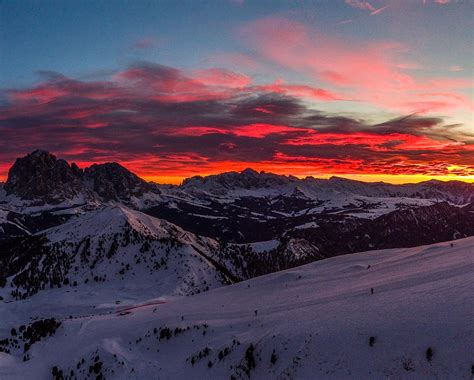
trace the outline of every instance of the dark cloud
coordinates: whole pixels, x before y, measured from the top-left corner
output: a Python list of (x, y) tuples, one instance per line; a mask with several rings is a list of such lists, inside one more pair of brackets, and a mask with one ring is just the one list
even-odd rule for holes
[(0, 159), (2, 163), (0, 176), (5, 175), (5, 168), (18, 156), (37, 148), (48, 149), (68, 159), (83, 162), (118, 160), (131, 163), (132, 168), (140, 173), (159, 172), (189, 174), (206, 164), (208, 169), (224, 167), (230, 162), (253, 163), (265, 163), (265, 167), (305, 162), (308, 166), (337, 173), (347, 171), (370, 173), (401, 172), (413, 173), (446, 172), (449, 164), (466, 166), (464, 174), (472, 170), (474, 148), (468, 135), (460, 133), (457, 125), (445, 125), (441, 118), (410, 115), (374, 125), (359, 119), (328, 114), (310, 109), (299, 98), (286, 94), (261, 91), (264, 86), (256, 87), (247, 86), (249, 78), (229, 71), (216, 69), (191, 73), (169, 67), (142, 62), (136, 64), (106, 80), (87, 81), (72, 79), (55, 72), (41, 72), (42, 83), (27, 89), (1, 90), (8, 100), (0, 109)]

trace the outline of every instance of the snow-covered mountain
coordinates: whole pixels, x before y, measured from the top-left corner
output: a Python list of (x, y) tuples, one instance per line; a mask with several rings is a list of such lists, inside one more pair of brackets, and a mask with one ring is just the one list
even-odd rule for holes
[[(459, 211), (474, 202), (474, 185), (457, 181), (448, 182), (430, 181), (418, 184), (396, 185), (381, 183), (367, 183), (334, 177), (328, 180), (309, 178), (301, 179), (290, 176), (282, 176), (269, 173), (259, 173), (248, 169), (240, 173), (233, 172), (207, 177), (194, 177), (185, 181), (180, 187), (163, 189), (158, 200), (149, 202), (144, 208), (145, 213), (169, 220), (197, 234), (209, 236), (233, 243), (251, 243), (279, 239), (293, 229), (310, 229), (316, 234), (320, 233), (314, 229), (328, 225), (339, 233), (349, 229), (358, 228), (363, 224), (377, 224), (377, 219), (394, 213), (403, 218), (406, 210), (415, 210), (422, 208), (438, 214), (448, 206), (451, 213), (459, 213), (459, 218), (463, 219), (466, 213)], [(429, 232), (436, 221), (434, 216), (431, 220), (427, 217), (423, 227)], [(459, 237), (468, 236), (473, 232), (463, 228), (459, 231)], [(404, 244), (424, 244), (430, 241), (410, 242)]]
[[(202, 236), (219, 241), (218, 246), (209, 257), (234, 280), (251, 278), (259, 275), (289, 268), (332, 256), (372, 249), (408, 247), (461, 238), (474, 235), (474, 185), (456, 181), (448, 182), (430, 181), (418, 184), (396, 185), (381, 183), (367, 183), (338, 178), (323, 180), (310, 177), (304, 179), (248, 170), (205, 177), (192, 177), (179, 186), (159, 185), (146, 182), (116, 163), (101, 164), (81, 169), (44, 151), (36, 151), (15, 162), (0, 193), (0, 240), (12, 245), (25, 244), (14, 237), (32, 240), (46, 230), (63, 224), (71, 219), (114, 206), (121, 206), (141, 212), (161, 221), (165, 220), (197, 236)], [(78, 228), (84, 239), (88, 232)]]
[(395, 197), (404, 198), (431, 199), (441, 201), (447, 201), (458, 204), (465, 204), (474, 202), (473, 185), (458, 181), (445, 182), (433, 180), (415, 184), (394, 185), (381, 182), (370, 183), (335, 177), (328, 179), (317, 179), (310, 176), (300, 180), (296, 177), (279, 175), (263, 172), (257, 172), (251, 169), (247, 169), (241, 172), (230, 172), (204, 177), (199, 176), (186, 179), (181, 187), (185, 191), (201, 192), (210, 193), (216, 196), (231, 197), (243, 197), (247, 196), (262, 197), (286, 196), (290, 195), (301, 198), (316, 198), (323, 199), (329, 196), (332, 197), (336, 194), (350, 194), (364, 197), (383, 198)]
[(157, 219), (121, 205), (113, 205), (99, 208), (74, 215), (66, 223), (24, 237), (8, 240), (0, 244), (0, 285), (4, 285), (2, 292), (4, 299), (24, 299), (48, 288), (57, 288), (66, 287), (72, 291), (86, 283), (100, 289), (103, 283), (120, 288), (127, 286), (149, 288), (159, 295), (193, 294), (226, 284), (229, 280), (212, 261), (213, 252), (219, 247), (212, 239), (199, 237), (163, 220)]
[(248, 379), (472, 379), (474, 371), (474, 281), (474, 237), (452, 242), (414, 248), (373, 251), (337, 257), (213, 290), (191, 297), (146, 300), (147, 294), (133, 303), (122, 291), (95, 293), (87, 297), (72, 297), (65, 288), (51, 289), (26, 302), (3, 303), (0, 309), (0, 363), (0, 379), (92, 378), (139, 379), (149, 378), (198, 379), (220, 378)]

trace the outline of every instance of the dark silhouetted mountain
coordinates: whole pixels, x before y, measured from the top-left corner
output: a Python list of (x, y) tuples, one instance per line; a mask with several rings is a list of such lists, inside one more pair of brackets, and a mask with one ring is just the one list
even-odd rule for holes
[(142, 195), (147, 191), (151, 191), (154, 187), (125, 168), (117, 163), (106, 163), (104, 164), (95, 164), (85, 169), (84, 174), (84, 180), (87, 187), (89, 187), (105, 201), (116, 200), (123, 200), (128, 201), (133, 196), (138, 197)]
[(221, 193), (231, 189), (250, 189), (269, 188), (273, 186), (280, 186), (285, 185), (291, 182), (298, 181), (296, 177), (290, 177), (278, 175), (271, 173), (261, 172), (259, 173), (252, 169), (248, 168), (240, 172), (228, 172), (220, 174), (203, 177), (201, 176), (192, 177), (185, 180), (181, 188), (185, 190), (205, 190), (214, 193)]
[(131, 197), (138, 197), (149, 191), (159, 192), (156, 185), (148, 183), (117, 163), (95, 164), (83, 170), (73, 163), (70, 165), (67, 161), (60, 159), (46, 151), (38, 150), (22, 158), (18, 158), (9, 172), (8, 179), (3, 187), (7, 195), (15, 195), (21, 199), (39, 201), (51, 204), (57, 204), (65, 200), (71, 200), (81, 194), (86, 198), (96, 197), (103, 201), (130, 201)]
[(55, 158), (57, 157), (45, 151), (37, 150), (32, 153), (22, 158), (17, 159), (9, 172), (7, 181), (4, 187), (7, 194), (15, 194), (21, 198), (30, 200), (37, 199), (53, 204), (58, 203), (67, 198), (73, 198), (81, 192), (82, 186), (82, 171), (74, 163), (70, 165), (64, 160)]

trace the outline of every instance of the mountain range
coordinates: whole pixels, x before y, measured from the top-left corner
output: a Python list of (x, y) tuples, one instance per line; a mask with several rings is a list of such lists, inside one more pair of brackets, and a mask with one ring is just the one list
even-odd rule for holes
[[(452, 358), (445, 351), (448, 345), (461, 349), (473, 337), (473, 330), (452, 321), (442, 322), (449, 310), (467, 314), (472, 303), (472, 283), (466, 281), (473, 269), (472, 253), (474, 230), (474, 183), (433, 181), (402, 185), (362, 182), (334, 177), (329, 179), (299, 178), (249, 170), (202, 177), (191, 177), (178, 186), (147, 182), (117, 163), (96, 164), (83, 169), (40, 149), (16, 160), (5, 183), (0, 185), (0, 378), (9, 378), (103, 378), (146, 378), (160, 372), (159, 378), (206, 378), (211, 375), (230, 378), (306, 378), (316, 366), (324, 378), (415, 377), (468, 378), (467, 355), (460, 351), (453, 372), (447, 369)], [(442, 298), (456, 299), (456, 289), (443, 291), (433, 298), (448, 276), (458, 282), (463, 309), (457, 310), (458, 301), (450, 302), (426, 327), (419, 319), (402, 334), (396, 333), (409, 317), (404, 308), (427, 318)], [(441, 362), (426, 363), (420, 356), (430, 343), (440, 350)], [(444, 335), (433, 343), (420, 336), (433, 329), (446, 329)], [(419, 339), (404, 351), (403, 341), (414, 333)], [(335, 351), (354, 344), (360, 354)], [(341, 327), (338, 333), (327, 327), (336, 319)], [(415, 292), (405, 302), (399, 289)], [(346, 312), (355, 316), (348, 325), (342, 320)], [(71, 336), (80, 343), (76, 348), (67, 343)], [(369, 363), (372, 354), (377, 355), (377, 366)], [(291, 320), (300, 321), (293, 334)], [(425, 308), (420, 299), (430, 299)]]
[[(474, 236), (474, 184), (457, 181), (446, 182), (430, 181), (417, 184), (397, 185), (382, 183), (367, 183), (334, 177), (327, 180), (277, 175), (249, 169), (205, 177), (191, 177), (178, 186), (148, 183), (117, 163), (95, 164), (83, 170), (47, 152), (38, 150), (16, 161), (10, 170), (7, 181), (0, 189), (0, 244), (3, 254), (0, 258), (0, 281), (15, 275), (12, 290), (19, 297), (25, 297), (47, 286), (57, 286), (65, 281), (69, 284), (97, 277), (109, 280), (119, 278), (124, 265), (133, 266), (139, 243), (144, 246), (139, 251), (164, 251), (156, 246), (156, 240), (187, 246), (204, 261), (199, 271), (211, 271), (222, 281), (234, 282), (334, 256), (373, 249), (403, 248)], [(26, 268), (38, 277), (38, 270), (32, 265), (32, 255), (36, 257), (35, 261), (43, 263), (41, 253), (49, 258), (53, 253), (57, 256), (38, 278), (25, 274)], [(203, 280), (190, 281), (196, 288), (184, 291), (190, 293), (211, 287), (209, 278), (204, 286)], [(123, 260), (114, 257), (121, 248), (128, 249)], [(118, 266), (112, 274), (112, 260)], [(106, 272), (97, 268), (107, 264)], [(181, 282), (174, 289), (184, 289)]]

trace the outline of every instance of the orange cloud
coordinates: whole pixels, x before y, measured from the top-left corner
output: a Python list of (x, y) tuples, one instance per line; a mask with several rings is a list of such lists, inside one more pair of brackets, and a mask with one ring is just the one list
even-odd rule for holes
[[(337, 101), (342, 97), (339, 93), (307, 85), (290, 84), (279, 81), (268, 84), (255, 84), (246, 75), (215, 68), (190, 72), (148, 63), (138, 63), (114, 75), (110, 80), (84, 81), (50, 73), (44, 82), (28, 89), (6, 91), (8, 102), (0, 106), (0, 177), (5, 178), (7, 169), (16, 157), (38, 148), (47, 149), (69, 160), (85, 165), (92, 162), (118, 161), (144, 177), (153, 178), (158, 174), (168, 178), (243, 169), (250, 166), (256, 169), (296, 175), (317, 174), (388, 175), (470, 176), (474, 174), (474, 151), (473, 136), (437, 117), (414, 115), (403, 116), (377, 124), (352, 116), (343, 116), (318, 110), (300, 99), (319, 101)], [(427, 83), (425, 97), (418, 97), (418, 102), (461, 102), (465, 99), (459, 94), (442, 91), (445, 86), (463, 86), (463, 82), (438, 80)], [(288, 31), (283, 34), (289, 40), (293, 40)], [(298, 34), (304, 30), (297, 26)]]

